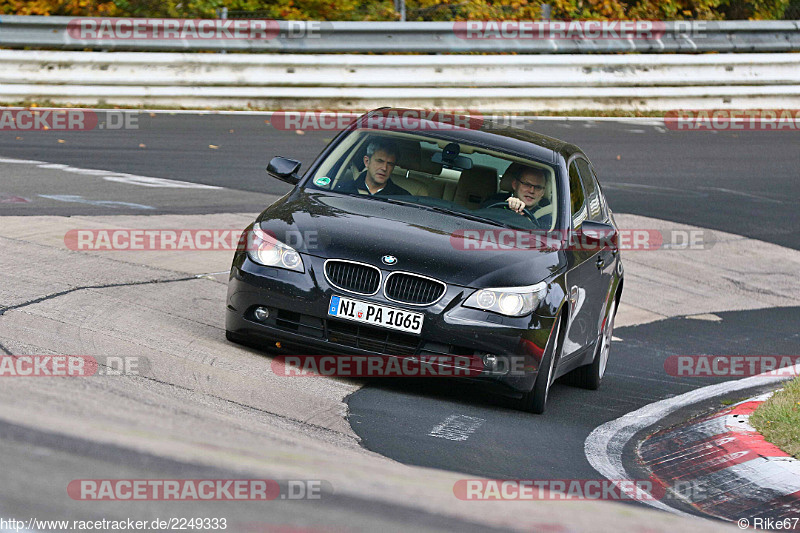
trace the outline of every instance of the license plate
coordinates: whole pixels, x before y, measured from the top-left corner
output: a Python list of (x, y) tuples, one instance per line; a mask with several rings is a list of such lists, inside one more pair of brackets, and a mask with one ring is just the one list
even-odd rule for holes
[(421, 332), (424, 314), (351, 299), (339, 296), (332, 296), (329, 307), (328, 315), (340, 318), (417, 334)]

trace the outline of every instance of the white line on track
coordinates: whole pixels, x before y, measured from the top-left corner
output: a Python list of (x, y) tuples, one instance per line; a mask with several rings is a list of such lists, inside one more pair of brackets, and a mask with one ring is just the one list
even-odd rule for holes
[(433, 437), (442, 438), (453, 441), (464, 441), (484, 423), (485, 419), (463, 415), (451, 415), (442, 422), (438, 424), (430, 431), (428, 435)]
[[(622, 480), (630, 479), (622, 463), (622, 453), (625, 446), (636, 433), (654, 424), (671, 413), (687, 406), (729, 393), (788, 380), (800, 372), (800, 364), (791, 367), (793, 372), (786, 371), (781, 375), (772, 375), (768, 372), (760, 375), (703, 387), (680, 395), (655, 402), (595, 428), (585, 441), (584, 452), (591, 466), (601, 474), (610, 480)], [(659, 500), (651, 499), (641, 500), (654, 507), (681, 515), (689, 516), (688, 514), (670, 507)]]
[(79, 195), (44, 195), (40, 194), (37, 196), (44, 198), (60, 201), (74, 203), (79, 203), (98, 206), (115, 208), (120, 207), (126, 207), (136, 209), (150, 210), (155, 209), (155, 207), (147, 205), (128, 202), (105, 200), (92, 200), (84, 198)]
[(784, 201), (759, 195), (752, 194), (739, 191), (732, 190), (724, 188), (714, 187), (705, 187), (701, 186), (697, 189), (708, 190), (713, 190), (722, 192), (734, 195), (741, 196), (767, 202), (774, 203), (785, 203)]
[(65, 164), (49, 163), (41, 161), (6, 158), (0, 158), (0, 163), (15, 164), (24, 164), (35, 165), (39, 168), (58, 170), (65, 172), (82, 175), (99, 176), (108, 181), (148, 187), (170, 188), (201, 189), (217, 190), (222, 189), (222, 187), (170, 179), (135, 175), (126, 173), (95, 169), (89, 169), (74, 167)]

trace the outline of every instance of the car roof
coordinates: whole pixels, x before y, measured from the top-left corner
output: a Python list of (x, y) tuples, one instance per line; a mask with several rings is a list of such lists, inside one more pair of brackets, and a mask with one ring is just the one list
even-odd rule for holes
[[(431, 136), (476, 145), (555, 163), (557, 153), (566, 159), (575, 153), (583, 153), (579, 147), (561, 140), (538, 133), (510, 126), (479, 116), (472, 116), (468, 127), (452, 127), (454, 116), (463, 119), (468, 116), (445, 112), (435, 112), (415, 109), (383, 107), (369, 112), (362, 116), (362, 119), (376, 116), (393, 117), (416, 116), (431, 122), (441, 124), (441, 128), (432, 127)], [(364, 124), (363, 120), (356, 120), (353, 125)], [(407, 131), (419, 131), (413, 129)]]

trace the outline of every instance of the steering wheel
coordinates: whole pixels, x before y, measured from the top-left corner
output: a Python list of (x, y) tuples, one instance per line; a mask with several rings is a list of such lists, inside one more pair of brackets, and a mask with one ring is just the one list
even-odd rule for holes
[[(538, 220), (533, 213), (529, 208), (523, 208), (523, 214), (539, 228), (542, 228)], [(507, 201), (499, 201), (484, 207), (487, 208), (499, 208), (503, 207), (511, 210), (508, 205)]]

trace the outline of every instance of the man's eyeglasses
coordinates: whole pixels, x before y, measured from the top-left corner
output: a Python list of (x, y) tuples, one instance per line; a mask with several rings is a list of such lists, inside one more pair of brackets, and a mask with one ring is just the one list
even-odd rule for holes
[(536, 191), (543, 191), (545, 188), (545, 186), (536, 184), (527, 183), (523, 181), (519, 181), (519, 183), (521, 187), (532, 188)]

